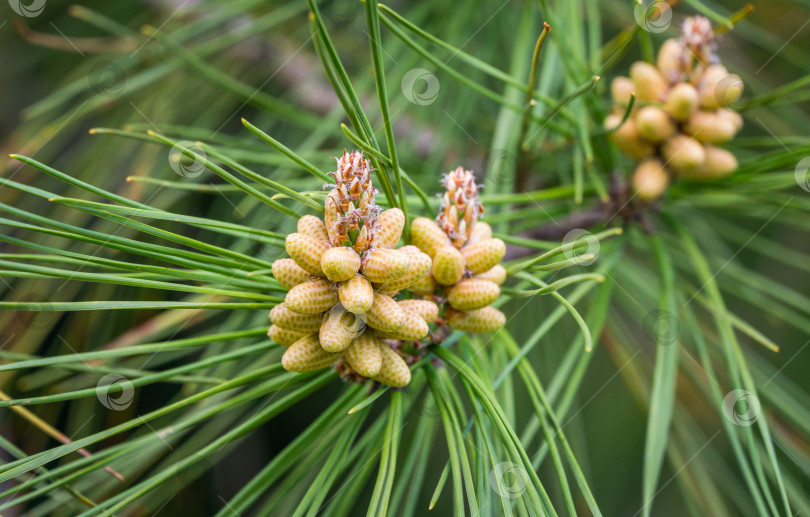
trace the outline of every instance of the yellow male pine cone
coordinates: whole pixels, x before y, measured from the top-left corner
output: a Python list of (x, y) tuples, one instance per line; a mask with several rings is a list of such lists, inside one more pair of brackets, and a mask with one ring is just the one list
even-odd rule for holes
[(438, 284), (432, 274), (428, 273), (420, 279), (409, 285), (408, 289), (415, 294), (422, 296), (428, 296), (433, 294), (438, 287)]
[(352, 278), (356, 275), (360, 268), (361, 262), (360, 256), (352, 248), (340, 246), (331, 248), (324, 253), (320, 262), (320, 267), (328, 279), (333, 282), (342, 282)]
[(310, 334), (297, 341), (287, 349), (282, 358), (282, 365), (285, 370), (293, 372), (303, 373), (320, 369), (331, 365), (341, 357), (341, 353), (331, 353), (324, 350), (320, 345), (317, 334)]
[(424, 217), (418, 217), (411, 223), (411, 237), (414, 244), (421, 250), (433, 258), (438, 250), (450, 245), (450, 240), (443, 230), (433, 221)]
[(363, 314), (369, 311), (374, 301), (374, 292), (371, 283), (364, 276), (358, 275), (344, 282), (339, 286), (338, 293), (339, 299), (344, 308), (348, 311), (357, 314)]
[(288, 290), (297, 285), (306, 281), (310, 278), (311, 274), (299, 266), (293, 259), (288, 258), (286, 259), (279, 259), (273, 262), (272, 267), (272, 273), (275, 279), (284, 287)]
[(367, 318), (366, 323), (373, 328), (385, 332), (393, 332), (403, 324), (405, 317), (405, 311), (391, 297), (377, 291), (374, 295), (374, 303), (366, 316)]
[(343, 352), (343, 356), (347, 363), (358, 373), (364, 377), (373, 377), (379, 373), (382, 366), (383, 356), (381, 348), (383, 346), (376, 337), (373, 332), (367, 331), (361, 335), (347, 348)]
[(469, 310), (478, 309), (488, 305), (496, 300), (500, 294), (500, 288), (496, 283), (486, 280), (471, 278), (463, 280), (450, 289), (447, 299), (451, 306), (458, 310)]
[(452, 246), (448, 245), (438, 250), (433, 259), (432, 273), (435, 279), (439, 284), (448, 286), (453, 285), (461, 279), (464, 273), (465, 265), (464, 258), (459, 250)]
[(380, 383), (395, 387), (404, 387), (410, 382), (411, 378), (410, 370), (404, 359), (388, 346), (382, 343), (379, 347), (382, 355), (382, 362), (380, 371), (372, 378)]
[(289, 290), (285, 298), (285, 304), (289, 310), (303, 314), (320, 314), (332, 308), (338, 301), (338, 297), (335, 291), (333, 284), (323, 279), (316, 279), (300, 284)]
[(319, 339), (322, 347), (328, 352), (339, 352), (345, 350), (363, 330), (365, 325), (361, 319), (356, 315), (343, 309), (341, 306), (336, 306), (326, 314), (319, 330)]
[(306, 335), (307, 333), (284, 329), (276, 325), (271, 325), (266, 335), (272, 340), (281, 346), (288, 347)]
[(506, 251), (506, 245), (501, 239), (495, 238), (488, 238), (463, 247), (460, 251), (464, 258), (466, 267), (474, 274), (482, 273), (490, 269), (499, 263), (505, 255)]
[(378, 248), (394, 248), (400, 239), (405, 223), (405, 217), (403, 212), (398, 208), (391, 208), (380, 213), (377, 217), (379, 227), (376, 233), (373, 244)]
[(497, 264), (488, 270), (478, 274), (474, 277), (480, 279), (489, 280), (495, 283), (500, 286), (504, 283), (507, 277), (507, 272), (504, 266)]
[(439, 312), (439, 307), (433, 301), (421, 299), (408, 299), (399, 301), (398, 303), (401, 307), (418, 315), (424, 319), (426, 323), (432, 323), (438, 318)]
[(316, 239), (329, 245), (331, 244), (324, 222), (316, 216), (310, 215), (304, 215), (297, 221), (297, 232)]
[(410, 261), (409, 255), (392, 249), (375, 248), (366, 252), (363, 258), (362, 273), (368, 280), (374, 283), (386, 283), (395, 281), (403, 277), (408, 273)]
[(428, 255), (419, 251), (417, 247), (409, 246), (409, 248), (414, 248), (416, 252), (409, 252), (409, 270), (404, 276), (397, 280), (379, 285), (379, 290), (386, 293), (393, 293), (408, 287), (415, 283), (427, 275), (430, 270), (432, 261)]
[(287, 236), (285, 240), (285, 247), (288, 254), (300, 267), (314, 275), (324, 276), (320, 266), (320, 262), (323, 255), (329, 248), (327, 244), (307, 235), (300, 233), (294, 233)]
[(492, 238), (492, 230), (489, 224), (481, 221), (476, 221), (473, 225), (471, 230), (469, 239), (467, 242), (467, 246), (469, 246), (476, 243), (487, 239)]
[(429, 328), (427, 322), (417, 313), (407, 309), (403, 309), (404, 316), (403, 323), (396, 329), (392, 331), (383, 333), (384, 337), (401, 340), (418, 340), (427, 336), (429, 332)]
[(493, 332), (503, 327), (506, 321), (505, 315), (501, 311), (489, 306), (478, 309), (464, 312), (460, 311), (448, 310), (447, 315), (447, 322), (454, 329), (466, 332), (477, 333), (488, 333)]
[(271, 309), (269, 317), (272, 323), (277, 326), (283, 329), (292, 331), (309, 333), (318, 331), (321, 325), (321, 314), (303, 314), (291, 311), (284, 302)]

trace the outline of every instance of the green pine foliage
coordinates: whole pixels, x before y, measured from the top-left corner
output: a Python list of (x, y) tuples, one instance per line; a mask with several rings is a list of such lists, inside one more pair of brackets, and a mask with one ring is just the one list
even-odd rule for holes
[[(800, 31), (809, 9), (794, 5), (796, 16), (775, 21), (770, 3), (751, 11), (728, 2), (687, 1), (670, 9), (671, 22), (629, 2), (396, 2), (249, 0), (67, 8), (54, 0), (41, 13), (9, 11), (0, 56), (31, 56), (0, 72), (20, 100), (18, 123), (4, 125), (3, 149), (12, 155), (0, 174), (0, 328), (1, 424), (0, 512), (31, 515), (380, 515), (518, 515), (793, 515), (810, 513), (810, 388), (806, 374), (810, 320), (810, 216), (807, 36)], [(431, 341), (404, 390), (346, 382), (332, 369), (303, 374), (285, 373), (279, 361), (285, 349), (267, 338), (268, 313), (287, 293), (270, 270), (300, 214), (320, 215), (333, 161), (344, 149), (361, 149), (372, 162), (380, 206), (401, 208), (409, 218), (437, 215), (440, 174), (461, 165), (474, 170), (483, 188), (484, 219), (508, 245), (506, 282), (496, 306), (507, 315), (507, 327), (489, 336), (448, 332)], [(619, 153), (602, 124), (611, 107), (609, 83), (638, 59), (650, 61), (665, 37), (674, 37), (681, 19), (696, 12), (709, 18), (721, 35), (716, 54), (747, 86), (735, 109), (744, 116), (744, 130), (728, 146), (741, 164), (733, 176), (709, 182), (675, 181), (659, 202), (639, 204), (627, 185), (635, 163)], [(20, 77), (41, 77), (31, 92), (19, 87)]]

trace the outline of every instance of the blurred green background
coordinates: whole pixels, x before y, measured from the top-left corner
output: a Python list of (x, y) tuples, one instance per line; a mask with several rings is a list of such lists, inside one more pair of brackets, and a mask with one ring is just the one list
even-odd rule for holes
[[(129, 128), (171, 133), (176, 126), (194, 127), (196, 138), (217, 140), (258, 170), (310, 191), (321, 187), (246, 132), (239, 119), (245, 117), (323, 169), (331, 167), (331, 156), (352, 145), (339, 130), (344, 117), (311, 45), (305, 2), (163, 0), (77, 3), (47, 0), (41, 12), (15, 13), (11, 3), (0, 8), (0, 150), (29, 156), (85, 181), (157, 207), (276, 230), (292, 229), (290, 221), (216, 182), (190, 182), (188, 190), (165, 188), (129, 177), (179, 181), (165, 147), (105, 134), (88, 135), (90, 128)], [(571, 413), (564, 420), (568, 435), (605, 515), (634, 516), (642, 504), (640, 490), (646, 417), (644, 390), (654, 358), (654, 346), (641, 327), (651, 307), (633, 307), (634, 284), (619, 274), (615, 296), (626, 299), (611, 316), (622, 320), (635, 342), (617, 344), (622, 338), (607, 333), (596, 351)], [(437, 97), (427, 107), (409, 100), (407, 91), (397, 92), (408, 70), (436, 68), (383, 30), (391, 103), (402, 163), (431, 195), (438, 190), (437, 175), (460, 164), (485, 173), (488, 192), (497, 192), (502, 182), (492, 164), (515, 159), (493, 142), (500, 106), (440, 72)], [(773, 296), (784, 301), (793, 325), (762, 310), (759, 295), (736, 276), (751, 271), (805, 295), (810, 293), (809, 261), (788, 268), (767, 250), (747, 245), (745, 236), (716, 243), (718, 267), (730, 264), (717, 279), (729, 289), (729, 309), (782, 347), (778, 355), (754, 346), (747, 349), (764, 371), (776, 375), (809, 412), (810, 360), (808, 308), (775, 286)], [(810, 74), (810, 2), (755, 1), (753, 13), (719, 41), (718, 52), (728, 68), (743, 77), (750, 98)], [(214, 466), (204, 461), (179, 476), (178, 484), (157, 489), (170, 496), (165, 504), (134, 507), (129, 515), (211, 515), (301, 431), (330, 399), (328, 393), (299, 404), (245, 439)], [(517, 60), (528, 63), (536, 31), (520, 56), (513, 52), (526, 3), (518, 0), (463, 2), (392, 2), (388, 5), (426, 31), (505, 71)], [(157, 316), (155, 310), (75, 313), (0, 312), (0, 346), (7, 351), (43, 355), (100, 348), (125, 334)], [(771, 149), (807, 146), (809, 94), (805, 86), (778, 103), (748, 111), (736, 154), (747, 159), (765, 151), (756, 140), (769, 140)], [(347, 0), (321, 3), (336, 45), (365, 104), (376, 101), (362, 4)], [(132, 288), (28, 278), (24, 283), (4, 282), (0, 289), (5, 300), (152, 299), (157, 295)], [(809, 221), (766, 225), (744, 217), (747, 207), (740, 205), (704, 222), (725, 236), (722, 220), (732, 220), (752, 233), (782, 244), (801, 262), (810, 258)], [(542, 134), (536, 141), (540, 149), (525, 188), (532, 190), (566, 183), (560, 171), (570, 169), (569, 141)], [(72, 437), (122, 422), (125, 416), (46, 403), (31, 410)], [(632, 1), (586, 2), (600, 14), (599, 25), (580, 25), (594, 41), (604, 43), (634, 24)], [(0, 202), (103, 231), (115, 227), (9, 188), (0, 188)], [(542, 379), (550, 378), (577, 329), (573, 322), (563, 320), (531, 355)], [(0, 412), (2, 435), (30, 455), (57, 443), (5, 407)], [(15, 394), (61, 391), (71, 381), (46, 370), (0, 375), (4, 391)], [(771, 418), (775, 433), (794, 439), (803, 456), (780, 449), (783, 465), (810, 493), (810, 444), (801, 436), (790, 436), (796, 423)], [(671, 464), (666, 463), (653, 515), (683, 515), (692, 510)], [(534, 299), (510, 302), (507, 309), (520, 314), (510, 326), (517, 341), (528, 338), (557, 302)], [(81, 191), (4, 157), (0, 176), (66, 196)], [(679, 382), (679, 399), (709, 438), (719, 427), (719, 415), (685, 379)], [(138, 391), (137, 413), (160, 407), (178, 393), (179, 385), (157, 384)], [(612, 77), (623, 73), (642, 53), (635, 42), (602, 76), (597, 91), (604, 100)], [(700, 458), (734, 470), (728, 444), (718, 436)], [(223, 321), (227, 314), (198, 315), (176, 338), (194, 335)], [(141, 32), (144, 25), (155, 27), (204, 58), (204, 62)], [(651, 36), (655, 44), (675, 34), (677, 23), (695, 10), (689, 1), (675, 6), (672, 28)], [(533, 217), (505, 220), (510, 234), (550, 222)], [(570, 89), (562, 77), (540, 76), (537, 83), (548, 85), (557, 99)], [(550, 2), (563, 19), (588, 18), (593, 12)], [(421, 499), (428, 500), (444, 463), (444, 457), (429, 470)], [(743, 6), (738, 1), (703, 3), (727, 15)], [(499, 93), (504, 85), (474, 70), (469, 76)], [(552, 35), (542, 60), (564, 61)], [(551, 219), (572, 211), (570, 204), (544, 204)], [(275, 247), (250, 250), (270, 260), (281, 255)], [(452, 502), (446, 496), (433, 512), (449, 516)], [(513, 395), (516, 409), (528, 406), (526, 394), (519, 390)], [(810, 193), (795, 188), (796, 203), (810, 204)], [(264, 314), (245, 316), (245, 327), (261, 324)], [(627, 349), (639, 352), (638, 362), (628, 363)], [(2, 252), (20, 251), (9, 244), (0, 244)], [(632, 248), (630, 252), (642, 257), (650, 250)], [(805, 412), (803, 427), (806, 438), (810, 419)], [(442, 53), (445, 63), (460, 58)]]

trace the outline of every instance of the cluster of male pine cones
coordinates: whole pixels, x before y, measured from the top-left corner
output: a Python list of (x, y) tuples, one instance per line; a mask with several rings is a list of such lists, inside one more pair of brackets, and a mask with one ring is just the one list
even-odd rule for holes
[(632, 178), (633, 189), (641, 199), (649, 201), (660, 197), (666, 190), (673, 176), (691, 180), (713, 179), (725, 176), (737, 169), (737, 162), (733, 154), (715, 146), (731, 140), (743, 125), (742, 116), (728, 107), (742, 96), (743, 84), (739, 77), (728, 72), (714, 53), (715, 40), (710, 21), (701, 15), (685, 19), (680, 38), (667, 39), (658, 52), (656, 65), (638, 61), (631, 66), (630, 77), (616, 77), (612, 83), (611, 92), (615, 105), (614, 112), (605, 119), (605, 127), (612, 130), (620, 124), (633, 91), (638, 99), (630, 116), (611, 136), (619, 149), (639, 162)]
[[(274, 277), (288, 291), (284, 302), (271, 309), (268, 336), (287, 349), (281, 363), (287, 371), (307, 372), (334, 365), (344, 378), (360, 381), (370, 378), (380, 383), (401, 388), (410, 382), (410, 369), (401, 349), (402, 342), (422, 340), (430, 333), (429, 325), (438, 319), (445, 300), (449, 305), (445, 316), (452, 327), (471, 332), (492, 332), (504, 325), (504, 315), (488, 305), (498, 297), (507, 272), (498, 264), (506, 248), (500, 239), (492, 239), (490, 227), (476, 220), (481, 210), (472, 173), (460, 169), (447, 175), (447, 188), (440, 217), (442, 227), (425, 218), (418, 218), (412, 226), (415, 244), (396, 248), (407, 220), (398, 207), (382, 211), (374, 202), (375, 190), (371, 181), (371, 168), (361, 152), (344, 153), (336, 162), (335, 182), (325, 200), (323, 220), (307, 214), (299, 219), (296, 232), (286, 237), (285, 247), (290, 258), (274, 261), (272, 268)], [(428, 221), (438, 233), (426, 237), (419, 221)], [(396, 301), (397, 294), (406, 289), (415, 296)], [(445, 285), (446, 297), (437, 293), (437, 284)]]
[(505, 324), (505, 314), (489, 305), (500, 296), (500, 285), (506, 280), (506, 270), (500, 263), (506, 252), (505, 243), (500, 239), (492, 237), (492, 231), (489, 224), (476, 220), (484, 211), (477, 196), (478, 189), (472, 172), (460, 167), (446, 174), (442, 181), (446, 190), (443, 196), (440, 212), (436, 222), (423, 217), (414, 219), (411, 228), (413, 243), (432, 259), (432, 272), (410, 289), (424, 296), (431, 296), (446, 303), (444, 314), (448, 325), (458, 330), (475, 333), (486, 333), (495, 331)]

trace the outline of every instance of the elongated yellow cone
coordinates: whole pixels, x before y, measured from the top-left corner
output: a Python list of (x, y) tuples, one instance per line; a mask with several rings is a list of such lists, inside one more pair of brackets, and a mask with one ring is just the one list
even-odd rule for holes
[(415, 294), (422, 296), (428, 296), (433, 294), (439, 286), (432, 274), (429, 272), (425, 276), (408, 286), (408, 289)]
[(421, 316), (415, 312), (405, 309), (404, 312), (405, 316), (402, 325), (394, 331), (381, 333), (387, 338), (403, 340), (418, 340), (423, 338), (429, 334), (429, 328), (427, 322)]
[(652, 158), (643, 161), (639, 164), (634, 173), (632, 179), (632, 183), (635, 191), (641, 199), (648, 201), (656, 199), (662, 195), (666, 190), (669, 183), (669, 176), (663, 164), (657, 158)]
[(324, 222), (320, 219), (312, 215), (304, 215), (298, 220), (297, 227), (298, 232), (330, 245), (331, 243)]
[(382, 366), (383, 356), (382, 358), (381, 344), (374, 334), (375, 333), (369, 331), (364, 333), (360, 336), (343, 352), (343, 356), (346, 361), (356, 372), (365, 377), (373, 377), (379, 373)]
[(417, 314), (424, 319), (426, 323), (432, 323), (437, 319), (439, 312), (439, 307), (433, 301), (421, 299), (410, 299), (397, 302), (403, 308)]
[(694, 139), (685, 135), (677, 135), (666, 143), (662, 148), (662, 152), (665, 159), (665, 165), (669, 168), (673, 170), (678, 174), (689, 173), (698, 169), (702, 164), (705, 159), (705, 151), (702, 145)]
[(505, 244), (501, 239), (495, 238), (489, 238), (479, 242), (468, 245), (461, 249), (461, 253), (465, 260), (466, 267), (474, 274), (482, 273), (492, 268), (502, 260), (506, 252), (506, 248)]
[(659, 102), (668, 89), (667, 82), (657, 68), (647, 62), (638, 61), (631, 66), (630, 73), (630, 77), (633, 82), (635, 92), (637, 96), (638, 100)]
[[(622, 152), (634, 158), (639, 159), (654, 153), (654, 148), (650, 143), (643, 140), (640, 135), (635, 121), (631, 118), (623, 123), (619, 128), (609, 134), (610, 138)], [(610, 115), (605, 120), (604, 126), (607, 129), (613, 130), (621, 121), (621, 115)]]
[(367, 252), (363, 258), (362, 273), (370, 282), (382, 284), (395, 281), (403, 277), (408, 273), (410, 261), (409, 255), (395, 250), (389, 249), (375, 248)]
[(448, 294), (448, 301), (452, 307), (458, 310), (471, 310), (480, 308), (488, 305), (497, 299), (500, 293), (500, 289), (498, 285), (488, 280), (470, 278), (461, 281), (452, 288)]
[(498, 285), (502, 285), (505, 281), (507, 277), (507, 272), (504, 266), (497, 264), (485, 272), (475, 275), (475, 278), (483, 279), (492, 281)]
[(320, 314), (332, 308), (338, 301), (338, 297), (333, 284), (324, 279), (316, 279), (300, 284), (292, 288), (287, 294), (285, 298), (286, 305), (289, 310), (303, 314)]
[(363, 314), (369, 311), (374, 301), (374, 294), (372, 285), (363, 275), (358, 275), (341, 284), (338, 290), (338, 296), (343, 307), (348, 311), (357, 314)]
[(675, 119), (681, 121), (687, 120), (693, 113), (697, 107), (699, 102), (698, 93), (694, 86), (688, 83), (679, 83), (672, 88), (668, 94), (666, 101), (666, 110)]
[(317, 334), (310, 334), (297, 341), (287, 349), (282, 358), (282, 365), (285, 370), (293, 372), (302, 373), (316, 370), (330, 366), (341, 357), (341, 353), (329, 353), (322, 348), (319, 342)]
[(287, 236), (285, 242), (285, 248), (290, 257), (303, 269), (314, 275), (324, 276), (320, 266), (320, 262), (323, 255), (330, 247), (326, 244), (316, 239), (300, 233), (294, 233)]
[(611, 95), (615, 103), (623, 106), (627, 105), (634, 90), (633, 82), (627, 77), (619, 76), (614, 78), (611, 84)]
[(395, 351), (385, 344), (381, 344), (379, 347), (382, 357), (382, 362), (380, 370), (373, 378), (377, 381), (383, 384), (394, 387), (404, 387), (410, 382), (411, 378), (410, 369), (404, 360)]
[(688, 120), (684, 126), (683, 131), (687, 134), (692, 136), (697, 140), (701, 142), (713, 144), (721, 144), (730, 141), (736, 133), (737, 129), (732, 118), (718, 113), (702, 111), (696, 111)]
[(270, 326), (267, 334), (270, 339), (282, 346), (288, 347), (307, 334), (303, 332), (300, 332), (284, 329), (274, 324)]
[(657, 106), (650, 105), (639, 109), (635, 115), (635, 119), (638, 130), (642, 138), (649, 142), (656, 143), (662, 142), (670, 138), (675, 133), (676, 129), (668, 113), (663, 109)]
[(679, 174), (680, 178), (692, 180), (714, 180), (728, 175), (738, 168), (738, 163), (736, 157), (730, 152), (726, 150), (710, 146), (705, 146), (706, 158), (699, 168), (691, 172)]
[(402, 325), (405, 317), (405, 311), (391, 297), (377, 291), (374, 295), (374, 302), (367, 315), (366, 323), (373, 328), (381, 331), (388, 332), (394, 331)]
[(450, 245), (450, 240), (442, 229), (433, 221), (427, 218), (422, 217), (418, 217), (411, 223), (411, 237), (414, 244), (421, 250), (433, 258), (437, 251), (441, 248)]
[(479, 309), (465, 312), (452, 310), (449, 310), (447, 314), (447, 322), (452, 328), (466, 332), (477, 333), (488, 333), (493, 332), (501, 328), (505, 323), (506, 319), (504, 314), (500, 311), (490, 306)]
[(273, 324), (283, 329), (293, 331), (310, 333), (317, 332), (321, 324), (321, 314), (302, 314), (290, 311), (285, 302), (274, 307), (270, 312), (270, 319)]
[(672, 38), (665, 41), (660, 48), (656, 62), (657, 67), (665, 78), (670, 84), (678, 82), (681, 78), (683, 74), (683, 64), (682, 57), (687, 51), (680, 40)]
[(409, 254), (410, 259), (408, 272), (400, 279), (380, 285), (379, 290), (386, 293), (394, 293), (410, 286), (427, 275), (430, 269), (432, 261), (428, 255), (418, 250), (418, 248), (412, 247), (417, 251)]
[(339, 197), (336, 191), (333, 188), (327, 196), (324, 202), (324, 222), (328, 235), (330, 241), (332, 245), (336, 246), (343, 245), (339, 241), (340, 231), (338, 224), (340, 220), (340, 216), (338, 208), (339, 204)]
[(324, 253), (321, 259), (320, 266), (322, 270), (328, 279), (333, 282), (343, 282), (355, 276), (359, 270), (361, 262), (359, 255), (351, 248), (342, 246), (331, 248)]
[(347, 311), (339, 305), (337, 305), (325, 315), (319, 331), (319, 337), (321, 345), (327, 352), (339, 352), (345, 350), (365, 328), (364, 322), (356, 315)]
[(476, 221), (473, 225), (471, 230), (469, 239), (466, 244), (468, 246), (487, 239), (492, 238), (492, 230), (489, 224), (481, 221)]
[(272, 272), (275, 279), (286, 289), (290, 289), (295, 286), (310, 279), (311, 274), (299, 266), (293, 259), (288, 258), (286, 259), (279, 259), (273, 262), (272, 267)]
[(449, 245), (438, 250), (433, 259), (432, 273), (435, 279), (439, 284), (446, 285), (452, 285), (458, 282), (462, 278), (465, 267), (464, 256), (454, 247)]
[(398, 208), (391, 208), (380, 213), (377, 219), (379, 224), (379, 228), (375, 235), (374, 245), (379, 248), (394, 248), (400, 239), (405, 223), (405, 217), (403, 212)]

